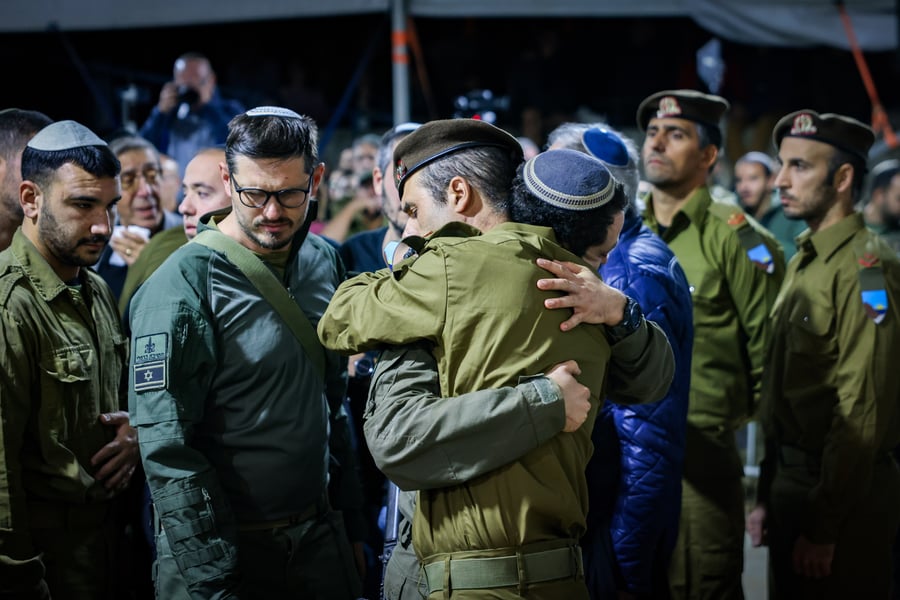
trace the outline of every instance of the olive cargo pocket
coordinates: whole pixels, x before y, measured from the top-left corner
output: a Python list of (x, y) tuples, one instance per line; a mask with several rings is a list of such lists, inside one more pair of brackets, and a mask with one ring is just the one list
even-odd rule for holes
[(90, 397), (91, 375), (95, 357), (93, 349), (88, 344), (55, 349), (40, 359), (41, 377), (40, 387), (41, 391), (40, 418), (50, 437), (63, 441), (70, 439), (69, 425), (78, 421), (75, 411), (80, 407), (84, 408), (82, 398), (93, 408), (95, 399)]

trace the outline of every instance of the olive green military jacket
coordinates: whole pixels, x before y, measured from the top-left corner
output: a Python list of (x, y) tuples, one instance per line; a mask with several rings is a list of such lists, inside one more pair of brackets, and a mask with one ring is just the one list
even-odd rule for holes
[(127, 342), (122, 333), (114, 299), (106, 283), (89, 268), (81, 268), (77, 286), (62, 281), (21, 230), (16, 231), (10, 247), (0, 254), (0, 435), (0, 588), (12, 583), (40, 582), (43, 569), (34, 565), (40, 561), (29, 534), (29, 504), (36, 501), (78, 505), (109, 498), (101, 482), (95, 481), (91, 457), (113, 438), (116, 432), (97, 421), (100, 414), (124, 409), (127, 401), (126, 388)]
[(162, 231), (151, 237), (138, 258), (128, 269), (118, 303), (119, 311), (127, 324), (127, 314), (129, 302), (136, 291), (163, 262), (178, 248), (188, 242), (188, 240), (183, 227), (179, 225)]
[(643, 214), (644, 222), (666, 242), (675, 254), (687, 277), (693, 300), (694, 331), (688, 423), (698, 428), (736, 430), (753, 415), (758, 404), (766, 345), (769, 337), (768, 317), (784, 275), (783, 252), (774, 237), (738, 207), (714, 202), (706, 187), (699, 187), (674, 216), (671, 225), (662, 232), (654, 215), (652, 193), (646, 198), (647, 206)]
[[(591, 389), (593, 408), (585, 424), (575, 433), (560, 433), (518, 460), (488, 474), (455, 486), (419, 492), (413, 535), (419, 558), (442, 552), (507, 548), (546, 540), (581, 537), (586, 525), (587, 493), (584, 469), (591, 452), (590, 432), (600, 400), (604, 397), (610, 348), (600, 327), (580, 327), (564, 333), (558, 328), (567, 315), (543, 308), (543, 301), (555, 293), (538, 290), (536, 281), (547, 274), (534, 263), (538, 257), (581, 262), (556, 244), (552, 229), (505, 222), (479, 237), (476, 230), (458, 223), (444, 228), (431, 239), (417, 258), (401, 264), (398, 272), (364, 273), (341, 284), (317, 327), (325, 347), (350, 353), (390, 344), (407, 344), (421, 339), (432, 344), (439, 368), (441, 395), (451, 396), (491, 387), (514, 385), (520, 376), (542, 372), (563, 360), (577, 359), (583, 373), (578, 380)], [(474, 237), (441, 237), (448, 231)], [(498, 435), (519, 435), (518, 431), (501, 431)]]
[[(821, 464), (819, 483), (809, 491), (808, 519), (802, 526), (807, 537), (814, 543), (834, 543), (844, 517), (870, 488), (874, 464), (900, 443), (900, 378), (896, 353), (900, 347), (900, 259), (882, 239), (866, 229), (861, 215), (856, 213), (817, 233), (805, 232), (799, 239), (799, 251), (789, 264), (784, 284), (772, 312), (774, 326), (773, 339), (767, 361), (761, 418), (770, 447), (788, 446), (808, 452), (812, 464)], [(760, 500), (765, 503), (776, 459), (768, 452), (761, 471)]]

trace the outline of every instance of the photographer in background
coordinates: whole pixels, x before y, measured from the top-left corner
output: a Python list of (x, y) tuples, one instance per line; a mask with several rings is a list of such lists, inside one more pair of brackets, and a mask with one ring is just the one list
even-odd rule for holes
[(211, 146), (223, 145), (227, 135), (227, 125), (231, 118), (246, 110), (238, 100), (223, 98), (218, 91), (215, 73), (206, 57), (199, 53), (189, 52), (178, 57), (175, 62), (173, 80), (163, 85), (157, 104), (140, 130), (140, 135), (151, 141), (161, 153), (168, 154), (178, 162), (182, 177), (187, 164), (200, 149)]

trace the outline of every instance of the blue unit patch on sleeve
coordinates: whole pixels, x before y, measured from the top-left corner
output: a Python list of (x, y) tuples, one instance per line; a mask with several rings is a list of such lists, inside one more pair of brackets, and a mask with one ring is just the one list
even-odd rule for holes
[(884, 319), (887, 312), (888, 304), (888, 298), (885, 290), (865, 290), (861, 291), (864, 308), (867, 316), (874, 321), (875, 324), (880, 324)]
[(134, 380), (133, 387), (135, 392), (157, 389), (165, 389), (167, 382), (169, 351), (167, 333), (159, 333), (137, 338), (134, 344)]
[(773, 258), (767, 247), (763, 244), (760, 244), (746, 251), (750, 260), (760, 269), (770, 274), (774, 272), (775, 266)]

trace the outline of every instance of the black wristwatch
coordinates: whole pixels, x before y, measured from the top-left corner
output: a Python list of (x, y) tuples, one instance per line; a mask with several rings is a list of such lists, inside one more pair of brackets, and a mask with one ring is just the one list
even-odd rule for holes
[(643, 313), (641, 308), (637, 301), (630, 297), (626, 296), (626, 304), (623, 313), (623, 319), (617, 324), (612, 326), (606, 325), (606, 331), (608, 340), (614, 344), (635, 332), (640, 326), (643, 319)]

